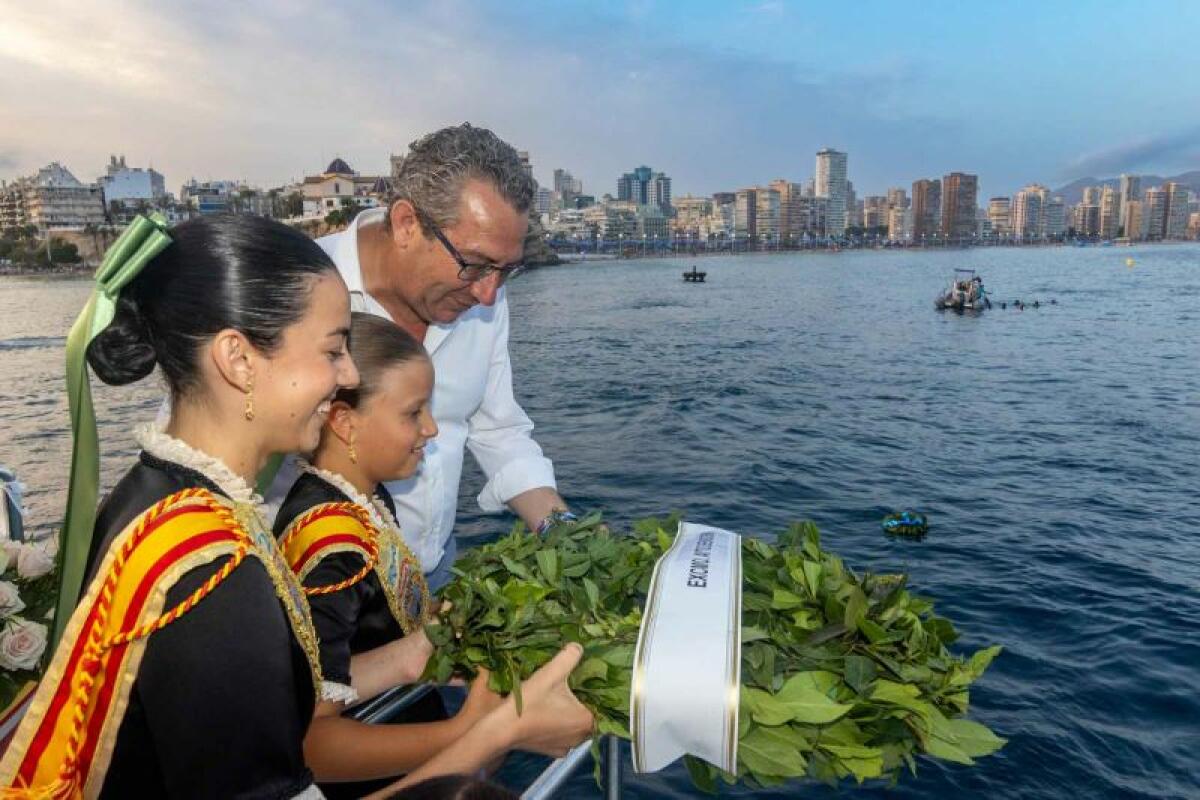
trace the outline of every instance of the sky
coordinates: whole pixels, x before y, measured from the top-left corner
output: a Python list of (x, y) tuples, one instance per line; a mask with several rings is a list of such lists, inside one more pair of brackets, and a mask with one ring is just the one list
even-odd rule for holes
[(1080, 177), (1108, 177), (1124, 172), (1170, 175), (1200, 167), (1200, 3), (1195, 0), (876, 2), (760, 0), (480, 2), (254, 0), (250, 2), (0, 0), (0, 179), (19, 177), (57, 160), (86, 182), (102, 175), (110, 154), (124, 154), (130, 166), (154, 166), (174, 193), (186, 179), (241, 179), (266, 188), (318, 173), (337, 155), (363, 174), (387, 174), (389, 157), (426, 132), (464, 121), (486, 126), (531, 155), (536, 177), (547, 186), (556, 166), (571, 171), (591, 194), (615, 193), (617, 176), (644, 163), (673, 177), (673, 194), (712, 194), (783, 178), (800, 182), (812, 178), (816, 151), (827, 146), (849, 152), (849, 175), (860, 197), (954, 171), (979, 174), (980, 196), (1007, 194), (1035, 180), (1055, 188)]

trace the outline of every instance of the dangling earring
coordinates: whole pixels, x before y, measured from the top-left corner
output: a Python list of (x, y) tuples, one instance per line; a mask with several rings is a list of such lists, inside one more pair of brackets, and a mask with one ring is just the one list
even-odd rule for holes
[(356, 451), (354, 445), (354, 435), (352, 430), (348, 444), (348, 454), (351, 462), (356, 464), (358, 460)]
[(251, 421), (255, 419), (255, 414), (253, 396), (253, 378), (248, 381), (245, 391), (245, 403), (244, 416), (247, 421)]

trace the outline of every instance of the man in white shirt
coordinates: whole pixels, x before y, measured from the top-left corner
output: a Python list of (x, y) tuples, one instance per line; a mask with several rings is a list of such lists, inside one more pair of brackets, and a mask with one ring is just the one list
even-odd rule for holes
[[(423, 464), (416, 477), (386, 485), (396, 504), (401, 530), (436, 589), (447, 580), (456, 549), (453, 531), (465, 447), (470, 449), (488, 480), (476, 499), (484, 512), (500, 512), (507, 506), (535, 530), (560, 517), (572, 518), (556, 489), (553, 467), (531, 435), (533, 424), (514, 398), (509, 353), (509, 310), (503, 283), (520, 268), (535, 185), (514, 149), (487, 130), (465, 124), (440, 130), (413, 143), (395, 180), (388, 207), (361, 212), (347, 230), (317, 240), (336, 264), (351, 293), (352, 309), (387, 317), (425, 344), (436, 370), (431, 408), (440, 433), (427, 445)], [(291, 481), (281, 474), (270, 494), (286, 493)]]

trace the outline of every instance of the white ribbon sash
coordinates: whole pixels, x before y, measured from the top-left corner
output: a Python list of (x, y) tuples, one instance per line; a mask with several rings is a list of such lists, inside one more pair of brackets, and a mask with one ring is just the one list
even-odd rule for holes
[(730, 531), (683, 522), (672, 546), (659, 560), (654, 569), (635, 653), (630, 705), (633, 763), (637, 773), (656, 771), (689, 753), (729, 772), (736, 772), (740, 676), (742, 567), (740, 537)]

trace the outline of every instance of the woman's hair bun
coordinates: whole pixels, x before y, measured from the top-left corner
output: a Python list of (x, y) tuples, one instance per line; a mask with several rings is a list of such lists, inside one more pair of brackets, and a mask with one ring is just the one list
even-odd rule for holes
[(93, 372), (106, 384), (118, 386), (135, 382), (149, 375), (153, 370), (157, 361), (157, 356), (146, 325), (135, 302), (126, 295), (117, 300), (116, 312), (112, 322), (92, 340), (88, 347), (86, 355)]

